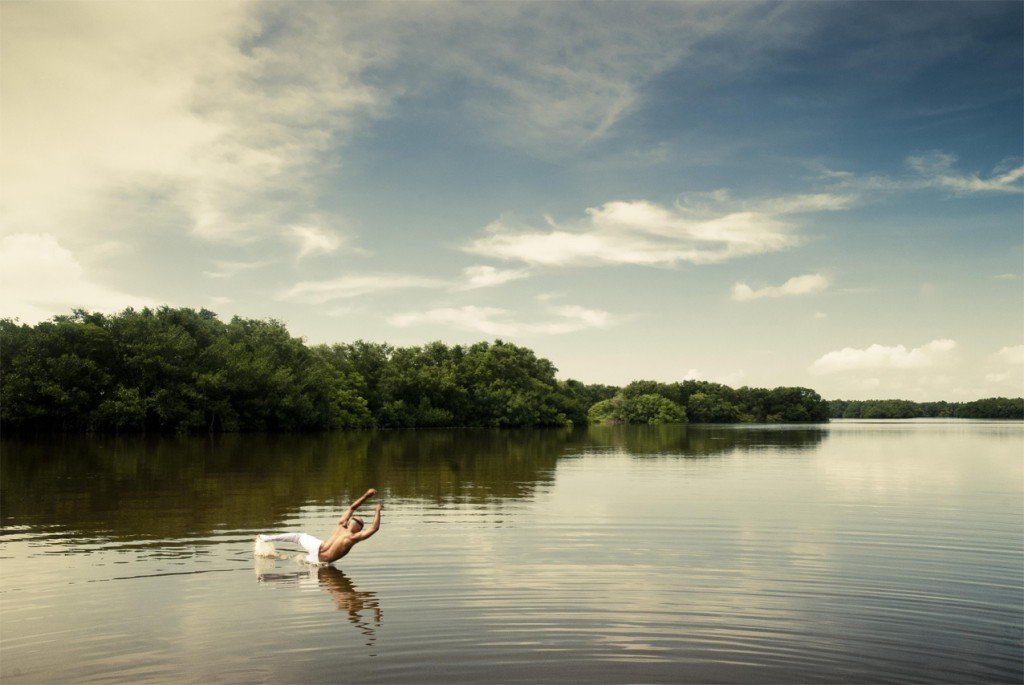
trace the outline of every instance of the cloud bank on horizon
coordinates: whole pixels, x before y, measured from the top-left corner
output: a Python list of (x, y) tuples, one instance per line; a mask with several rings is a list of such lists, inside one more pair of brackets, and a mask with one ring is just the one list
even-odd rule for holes
[(583, 381), (623, 383), (640, 376), (676, 381), (696, 373), (758, 385), (811, 385), (828, 397), (972, 398), (1024, 393), (1022, 247), (1022, 6), (1009, 2), (907, 6), (870, 3), (642, 3), (580, 6), (574, 3), (56, 3), (6, 3), (0, 10), (0, 286), (6, 315), (31, 323), (78, 308), (106, 311), (160, 305), (215, 307), (221, 314), (279, 318), (315, 342), (372, 338), (402, 344), (499, 336), (528, 345)]

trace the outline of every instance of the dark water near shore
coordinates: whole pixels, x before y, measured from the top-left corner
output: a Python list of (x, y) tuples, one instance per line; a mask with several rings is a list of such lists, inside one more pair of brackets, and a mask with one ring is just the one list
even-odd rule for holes
[[(628, 427), (538, 431), (436, 431), (202, 438), (68, 437), (44, 441), (5, 438), (0, 448), (0, 674), (1, 682), (557, 682), (1021, 682), (1024, 629), (1024, 423), (923, 421), (919, 422), (834, 422), (826, 426)], [(299, 530), (323, 537), (349, 500), (373, 485), (386, 504), (382, 531), (332, 568), (309, 568), (292, 559), (254, 561), (251, 540), (256, 532)]]

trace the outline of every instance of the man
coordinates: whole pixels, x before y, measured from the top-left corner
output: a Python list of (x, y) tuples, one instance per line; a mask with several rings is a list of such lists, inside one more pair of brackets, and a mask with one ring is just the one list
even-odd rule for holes
[(336, 527), (328, 539), (323, 541), (304, 533), (287, 533), (275, 535), (257, 535), (257, 555), (264, 556), (267, 552), (259, 551), (259, 542), (289, 542), (297, 544), (307, 551), (306, 562), (317, 564), (329, 564), (345, 556), (355, 544), (369, 538), (379, 530), (382, 508), (382, 504), (378, 503), (370, 528), (364, 531), (364, 521), (359, 517), (353, 516), (355, 510), (367, 500), (378, 493), (375, 489), (371, 488), (348, 507), (340, 518)]

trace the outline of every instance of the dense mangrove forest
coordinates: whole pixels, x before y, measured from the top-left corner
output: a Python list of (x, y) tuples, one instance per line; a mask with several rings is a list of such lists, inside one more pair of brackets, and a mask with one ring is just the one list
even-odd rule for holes
[[(290, 334), (283, 322), (235, 317), (224, 323), (210, 310), (162, 307), (109, 315), (79, 310), (33, 326), (0, 319), (0, 422), (5, 430), (156, 432), (320, 431), (338, 429), (456, 427), (535, 427), (581, 425), (589, 423), (738, 423), (824, 422), (838, 413), (846, 417), (858, 403), (827, 403), (814, 390), (799, 387), (737, 388), (695, 379), (672, 383), (640, 380), (621, 387), (557, 379), (555, 366), (529, 349), (499, 340), (463, 346), (436, 342), (407, 348), (366, 341), (313, 346)], [(968, 416), (972, 405), (956, 405), (951, 416)], [(997, 411), (1020, 417), (1019, 403), (1005, 411), (1000, 403)]]

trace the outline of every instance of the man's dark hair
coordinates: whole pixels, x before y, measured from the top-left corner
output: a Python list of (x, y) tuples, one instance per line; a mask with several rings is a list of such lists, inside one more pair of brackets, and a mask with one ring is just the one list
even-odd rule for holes
[(364, 527), (364, 522), (362, 518), (360, 517), (352, 517), (353, 521), (358, 524), (360, 532)]

